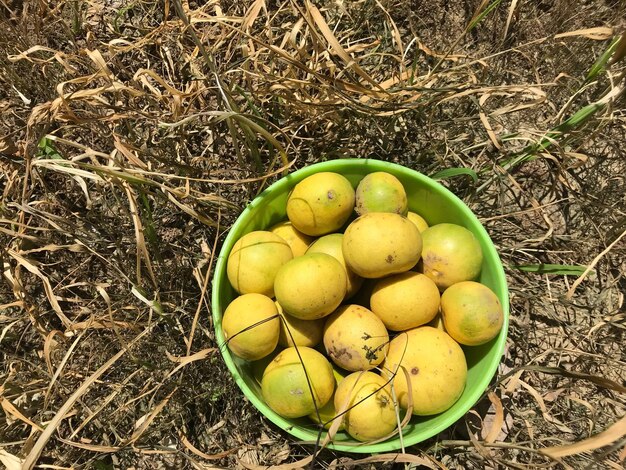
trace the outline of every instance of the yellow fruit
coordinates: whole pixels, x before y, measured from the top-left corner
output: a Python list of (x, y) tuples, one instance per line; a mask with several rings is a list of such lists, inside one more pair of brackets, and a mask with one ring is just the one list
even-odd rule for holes
[(343, 423), (348, 434), (359, 441), (369, 441), (381, 438), (391, 433), (397, 426), (396, 410), (390, 388), (386, 380), (379, 375), (369, 371), (355, 372), (349, 375), (338, 385), (334, 398), (334, 405), (337, 410), (349, 410), (344, 414)]
[(374, 287), (370, 300), (370, 308), (383, 322), (388, 329), (396, 331), (401, 331), (413, 328), (427, 323), (433, 319), (439, 311), (440, 295), (438, 288), (432, 280), (423, 274), (410, 271), (393, 275), (379, 280)]
[(349, 371), (365, 370), (372, 369), (383, 361), (388, 348), (389, 336), (384, 324), (374, 313), (367, 309), (358, 305), (345, 305), (336, 310), (333, 314), (329, 316), (325, 323), (323, 340), (325, 349), (328, 355), (337, 366)]
[(363, 282), (363, 278), (355, 274), (352, 270), (347, 267), (342, 249), (343, 234), (339, 233), (335, 233), (320, 237), (311, 244), (307, 249), (307, 253), (325, 253), (331, 255), (339, 261), (346, 270), (347, 276), (347, 290), (345, 298), (347, 299), (353, 296), (359, 289)]
[(269, 231), (281, 237), (288, 243), (292, 250), (293, 257), (301, 256), (305, 253), (309, 245), (313, 241), (313, 237), (304, 234), (299, 231), (288, 221), (283, 221), (271, 227)]
[(345, 232), (343, 242), (343, 253), (348, 267), (361, 277), (370, 278), (379, 278), (392, 274), (407, 271), (413, 267), (419, 260), (422, 250), (422, 240), (419, 232), (414, 224), (404, 217), (395, 213), (372, 212), (359, 217), (348, 226)]
[(401, 182), (392, 174), (385, 172), (375, 172), (367, 175), (359, 182), (356, 191), (355, 209), (358, 215), (362, 215), (371, 212), (388, 212), (403, 215), (407, 214), (408, 207), (407, 196), (404, 188)]
[(322, 408), (332, 398), (335, 387), (335, 380), (332, 366), (324, 356), (316, 350), (306, 347), (293, 347), (286, 349), (279, 353), (265, 369), (261, 383), (262, 396), (269, 407), (281, 416), (288, 418), (304, 417), (314, 412), (316, 408)]
[(429, 228), (429, 226), (425, 219), (417, 213), (409, 211), (407, 214), (407, 218), (412, 222), (415, 224), (419, 231), (421, 233), (428, 228)]
[(482, 250), (478, 241), (471, 231), (459, 225), (447, 223), (433, 225), (422, 233), (423, 245), (422, 255), (423, 267), (423, 272), (435, 282), (441, 291), (455, 283), (463, 281), (476, 279), (480, 273), (483, 259)]
[(233, 288), (240, 294), (253, 293), (259, 293), (270, 297), (274, 297), (274, 281), (277, 272), (282, 265), (293, 258), (291, 249), (287, 242), (277, 235), (267, 231), (253, 231), (243, 236), (234, 244), (227, 261), (227, 276)]
[(288, 197), (287, 206), (287, 216), (295, 228), (306, 235), (317, 236), (324, 235), (338, 230), (348, 220), (354, 208), (355, 200), (355, 192), (350, 182), (342, 175), (332, 172), (321, 172), (312, 175), (297, 183)]
[(323, 253), (310, 253), (296, 258), (284, 264), (277, 273), (274, 286), (276, 298), (286, 313), (303, 320), (312, 320), (324, 317), (334, 311), (340, 304), (345, 296), (346, 290), (346, 272), (340, 262), (330, 255)]
[(278, 343), (284, 347), (301, 346), (314, 347), (320, 343), (323, 335), (324, 319), (322, 318), (315, 320), (304, 320), (297, 318), (285, 313), (279, 303), (276, 302), (277, 309), (282, 318), (280, 325), (280, 331)]
[(234, 299), (225, 310), (222, 320), (222, 327), (228, 348), (237, 356), (243, 359), (251, 361), (260, 359), (270, 354), (277, 346), (280, 328), (280, 322), (277, 309), (272, 299), (261, 294), (251, 293), (242, 295)]
[[(334, 403), (334, 399), (331, 398), (327, 404), (316, 412), (310, 413), (309, 418), (318, 424), (322, 424), (325, 429), (329, 429), (334, 424), (335, 418), (342, 421), (338, 426), (337, 430), (340, 431), (345, 429), (343, 422), (341, 417), (337, 417), (336, 409)], [(341, 372), (335, 368), (333, 368), (333, 374), (335, 378), (336, 386), (345, 378), (345, 372)]]
[(458, 342), (465, 345), (472, 346), (484, 344), (497, 336), (502, 327), (504, 319), (502, 306), (496, 294), (488, 287), (477, 282), (466, 281), (452, 285), (443, 292), (441, 302), (441, 309), (443, 321), (448, 334)]
[(400, 366), (405, 368), (410, 378), (414, 415), (433, 415), (447, 410), (458, 400), (464, 389), (467, 377), (467, 366), (463, 351), (457, 342), (444, 332), (428, 326), (422, 326), (399, 334), (391, 341), (383, 369), (383, 377), (390, 377), (396, 373), (393, 383), (396, 395), (402, 407), (406, 409), (408, 405), (408, 394), (409, 384), (403, 371)]

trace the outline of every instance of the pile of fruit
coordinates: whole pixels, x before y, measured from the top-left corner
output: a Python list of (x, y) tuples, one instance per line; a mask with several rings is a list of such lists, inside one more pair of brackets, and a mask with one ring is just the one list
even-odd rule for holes
[(276, 413), (287, 418), (309, 417), (315, 422), (328, 428), (335, 422), (351, 436), (360, 441), (382, 440), (398, 429), (397, 408), (410, 409), (414, 415), (426, 416), (444, 412), (460, 398), (467, 380), (467, 364), (462, 346), (482, 345), (497, 336), (503, 324), (503, 309), (495, 293), (478, 281), (483, 261), (481, 246), (470, 230), (448, 222), (430, 226), (418, 213), (409, 211), (405, 189), (397, 177), (385, 172), (370, 173), (361, 180), (356, 189), (339, 173), (319, 172), (297, 183), (287, 199), (287, 220), (265, 230), (254, 231), (241, 237), (234, 245), (227, 260), (227, 277), (238, 295), (223, 313), (222, 328), (232, 354), (252, 363), (266, 403)]

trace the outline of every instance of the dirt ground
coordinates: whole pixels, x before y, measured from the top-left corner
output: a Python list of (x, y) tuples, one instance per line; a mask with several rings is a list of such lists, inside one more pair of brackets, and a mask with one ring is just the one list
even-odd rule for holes
[[(626, 460), (626, 312), (626, 159), (625, 68), (625, 2), (605, 0), (480, 0), (234, 1), (61, 1), (0, 0), (0, 381), (0, 462), (7, 468), (139, 469), (176, 468), (401, 468), (406, 465), (453, 469), (515, 468), (622, 469)], [(311, 163), (343, 157), (383, 159), (438, 177), (479, 216), (499, 251), (509, 282), (511, 315), (505, 355), (490, 388), (466, 417), (438, 436), (395, 455), (370, 456), (313, 450), (270, 423), (245, 399), (228, 372), (217, 348), (210, 315), (211, 279), (215, 258), (232, 223), (251, 199), (283, 174)]]

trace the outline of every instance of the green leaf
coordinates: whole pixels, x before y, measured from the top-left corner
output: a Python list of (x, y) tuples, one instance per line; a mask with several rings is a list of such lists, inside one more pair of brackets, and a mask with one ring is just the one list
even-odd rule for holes
[(477, 173), (473, 170), (468, 168), (449, 168), (440, 171), (431, 176), (432, 179), (437, 180), (443, 180), (458, 176), (470, 176), (475, 184), (478, 182), (478, 177)]
[(588, 266), (580, 265), (547, 264), (526, 264), (524, 265), (513, 265), (512, 267), (521, 271), (527, 272), (531, 272), (539, 274), (571, 275), (579, 276), (583, 274)]
[(63, 158), (59, 153), (54, 145), (53, 141), (47, 138), (48, 137), (44, 137), (37, 143), (38, 150), (36, 155), (38, 158), (53, 159), (63, 160)]

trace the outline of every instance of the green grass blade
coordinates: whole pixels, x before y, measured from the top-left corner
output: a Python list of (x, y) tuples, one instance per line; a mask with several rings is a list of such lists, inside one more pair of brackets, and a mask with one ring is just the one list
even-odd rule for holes
[(470, 22), (466, 28), (466, 32), (468, 32), (475, 28), (490, 12), (499, 6), (502, 0), (496, 0), (490, 4), (482, 11), (476, 15), (474, 17)]
[(565, 134), (580, 127), (586, 122), (597, 112), (605, 107), (605, 104), (596, 102), (580, 109), (574, 114), (547, 133), (545, 137), (541, 139), (539, 143), (528, 146), (516, 156), (503, 162), (501, 167), (508, 170), (522, 163), (533, 160), (537, 157), (537, 153), (546, 150), (553, 145), (555, 140), (559, 140)]
[[(553, 145), (554, 141), (559, 141), (563, 135), (572, 131), (580, 127), (590, 119), (593, 115), (606, 106), (604, 102), (596, 102), (585, 106), (561, 123), (548, 132), (538, 143), (530, 145), (523, 149), (519, 154), (503, 163), (502, 167), (507, 170), (527, 161), (537, 158), (537, 153), (546, 150)], [(615, 37), (607, 49), (596, 61), (591, 68), (585, 80), (585, 84), (598, 76), (603, 70), (618, 46), (620, 39), (619, 37)]]
[(550, 137), (558, 137), (562, 134), (577, 128), (583, 124), (594, 114), (606, 105), (602, 103), (593, 103), (582, 108), (569, 118), (553, 129), (548, 135)]
[(137, 189), (138, 189), (142, 206), (141, 217), (144, 230), (144, 235), (157, 261), (162, 262), (163, 258), (160, 251), (161, 243), (155, 225), (152, 213), (151, 205), (146, 192), (140, 185)]
[(262, 118), (264, 113), (254, 102), (246, 92), (243, 88), (238, 85), (234, 85), (234, 89), (239, 95), (243, 97), (250, 109), (252, 114), (257, 117)]
[(512, 267), (521, 271), (542, 274), (565, 275), (574, 275), (579, 276), (583, 274), (588, 266), (580, 265), (547, 264), (525, 264), (523, 265), (513, 265)]
[(475, 184), (478, 182), (478, 177), (477, 173), (473, 170), (468, 168), (448, 168), (440, 171), (431, 176), (432, 179), (437, 180), (443, 180), (458, 176), (470, 176)]
[(281, 160), (284, 166), (288, 166), (289, 162), (288, 156), (286, 151), (280, 142), (266, 129), (249, 118), (241, 114), (233, 114), (232, 119), (238, 122), (240, 126), (245, 127), (263, 136), (267, 142), (271, 144), (276, 149), (277, 149), (281, 157)]
[(606, 65), (615, 51), (620, 40), (620, 36), (616, 36), (611, 42), (609, 46), (605, 52), (598, 58), (589, 71), (584, 83), (587, 83), (591, 81), (597, 77), (597, 75), (604, 71)]

